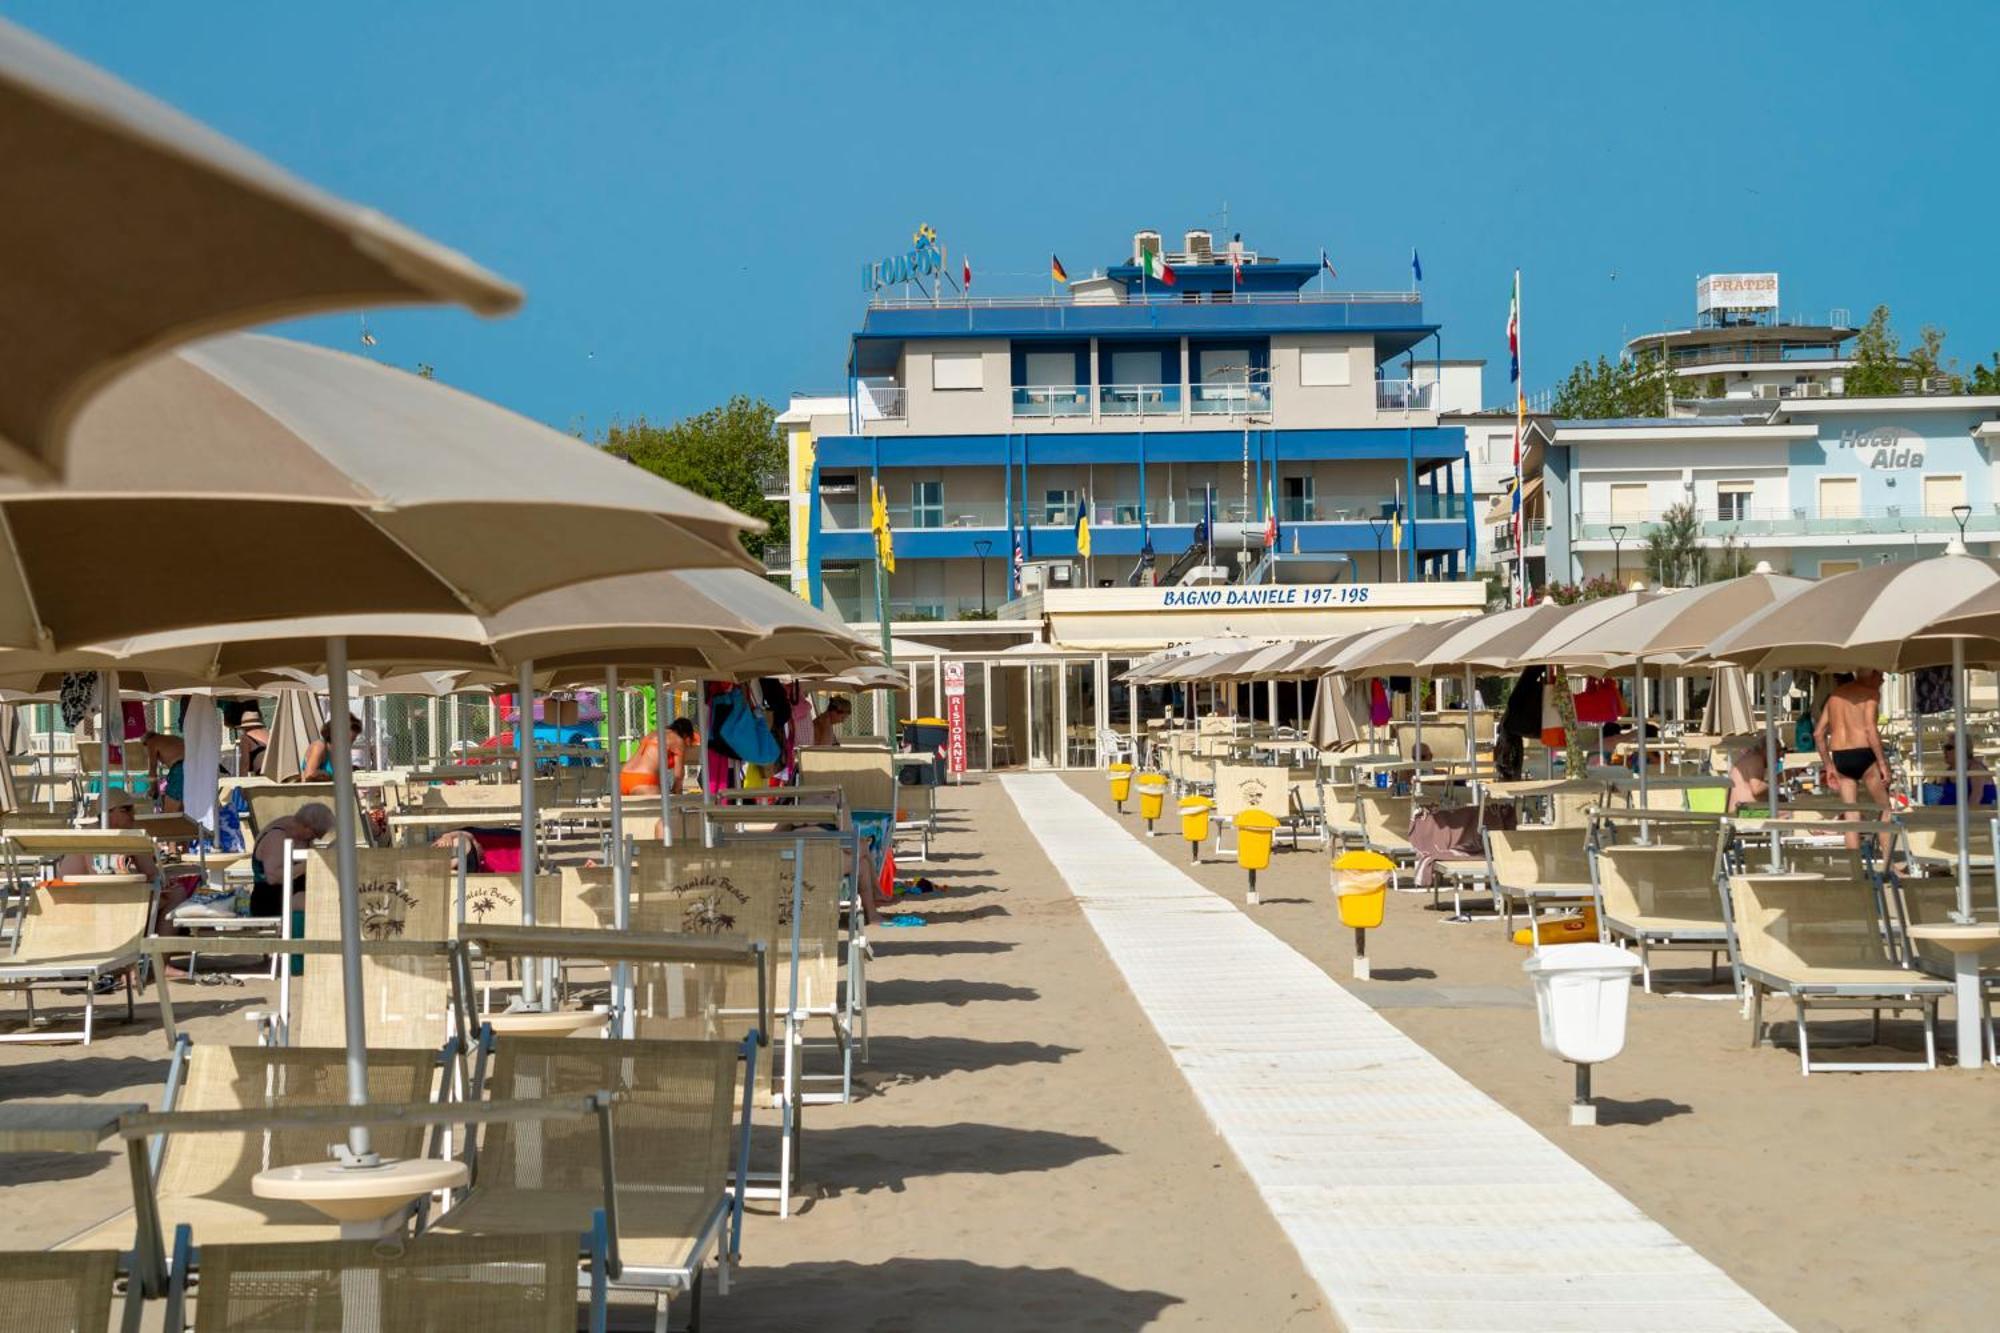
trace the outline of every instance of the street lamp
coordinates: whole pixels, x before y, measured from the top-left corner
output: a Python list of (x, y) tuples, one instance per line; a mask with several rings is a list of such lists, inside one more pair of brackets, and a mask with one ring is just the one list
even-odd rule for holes
[(1377, 556), (1377, 582), (1383, 581), (1382, 564), (1382, 526), (1387, 520), (1380, 515), (1369, 515), (1367, 521), (1373, 533)]
[(985, 618), (988, 612), (987, 593), (987, 575), (986, 562), (992, 543), (989, 539), (976, 539), (972, 542), (980, 562), (981, 596), (981, 619)]
[(1958, 553), (1965, 553), (1965, 530), (1974, 509), (1968, 504), (1960, 504), (1952, 507), (1950, 512), (1958, 527)]
[(1608, 527), (1608, 531), (1614, 542), (1614, 586), (1622, 586), (1622, 541), (1628, 530), (1626, 526), (1621, 524), (1613, 524)]

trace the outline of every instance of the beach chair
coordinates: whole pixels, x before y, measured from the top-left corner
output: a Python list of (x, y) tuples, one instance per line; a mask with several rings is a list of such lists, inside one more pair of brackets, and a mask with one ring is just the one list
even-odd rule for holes
[[(463, 1329), (486, 1333), (573, 1333), (578, 1327), (578, 1235), (567, 1231), (544, 1231), (495, 1236), (426, 1235), (393, 1241), (337, 1240), (309, 1243), (204, 1243), (200, 1250), (200, 1282), (194, 1293), (197, 1330), (385, 1329)], [(189, 1298), (189, 1264), (174, 1264), (167, 1299), (166, 1328), (179, 1330)], [(586, 1326), (595, 1332), (606, 1327), (606, 1290), (593, 1282), (586, 1293)], [(588, 1251), (591, 1271), (601, 1271), (606, 1250), (600, 1238)]]
[(1643, 989), (1651, 993), (1651, 956), (1654, 951), (1689, 950), (1709, 953), (1712, 981), (1718, 959), (1728, 954), (1728, 926), (1723, 914), (1718, 878), (1724, 871), (1724, 850), (1728, 842), (1727, 826), (1718, 825), (1706, 836), (1691, 828), (1674, 832), (1685, 842), (1598, 846), (1591, 854), (1590, 865), (1597, 889), (1600, 924), (1605, 938), (1639, 951)]
[(1573, 906), (1596, 901), (1589, 856), (1590, 828), (1529, 826), (1512, 829), (1485, 829), (1482, 834), (1487, 855), (1488, 885), (1504, 930), (1511, 934), (1514, 909), (1518, 903), (1532, 922), (1538, 909), (1545, 906)]
[(112, 1250), (66, 1252), (38, 1251), (0, 1252), (0, 1324), (16, 1333), (109, 1333), (114, 1305), (123, 1304), (118, 1328), (136, 1331), (141, 1327), (143, 1293), (138, 1283), (129, 1284), (121, 1303), (116, 1291), (122, 1269), (120, 1253)]
[[(699, 1322), (703, 1263), (712, 1250), (719, 1263), (719, 1289), (726, 1295), (730, 1267), (740, 1256), (740, 1222), (747, 1170), (750, 1122), (747, 1092), (755, 1071), (756, 1042), (631, 1040), (501, 1036), (494, 1041), (488, 1088), (494, 1096), (520, 1100), (610, 1091), (614, 1100), (608, 1149), (596, 1131), (571, 1123), (489, 1124), (478, 1146), (471, 1189), (427, 1233), (446, 1236), (516, 1235), (562, 1229), (588, 1232), (599, 1209), (609, 1218), (609, 1259), (601, 1270), (612, 1287), (649, 1290), (656, 1301), (656, 1328), (665, 1328), (669, 1304), (677, 1295), (689, 1298), (691, 1325)], [(737, 1071), (740, 1058), (749, 1070), (740, 1125), (737, 1118)]]
[[(1955, 877), (1943, 876), (1921, 879), (1905, 876), (1894, 889), (1904, 933), (1905, 955), (1922, 973), (1945, 980), (1955, 977), (1955, 963), (1951, 952), (1936, 942), (1910, 939), (1907, 934), (1908, 926), (1949, 923), (1957, 908), (1957, 887)], [(1995, 1038), (1994, 995), (2000, 992), (2000, 965), (1982, 958), (1980, 973), (1981, 1004), (1988, 1051), (2000, 1051), (2000, 1044)], [(1974, 914), (1989, 920), (1995, 908), (1975, 903)], [(2000, 1065), (2000, 1054), (1993, 1061)]]
[(1317, 768), (1287, 770), (1288, 809), (1283, 826), (1290, 832), (1294, 851), (1301, 836), (1316, 838), (1323, 851), (1331, 847), (1331, 834), (1329, 830), (1327, 798)]
[(1408, 835), (1414, 812), (1413, 797), (1394, 795), (1382, 789), (1363, 786), (1356, 790), (1355, 803), (1365, 847), (1396, 862), (1398, 869), (1392, 873), (1392, 887), (1400, 889), (1399, 874), (1402, 868), (1413, 867), (1418, 855), (1415, 847), (1409, 842)]
[[(1763, 1045), (1766, 1033), (1761, 1010), (1765, 992), (1786, 994), (1795, 1005), (1801, 1072), (1935, 1069), (1937, 1005), (1952, 984), (1897, 965), (1888, 957), (1875, 888), (1868, 880), (1838, 880), (1810, 874), (1737, 874), (1728, 877), (1731, 954), (1751, 1000), (1752, 1048)], [(1921, 1010), (1926, 1051), (1922, 1062), (1812, 1062), (1808, 1022), (1813, 1010), (1867, 1010), (1871, 1015), (1871, 1041), (1878, 1036), (1882, 1011)]]
[[(135, 1019), (134, 988), (158, 890), (152, 878), (123, 876), (92, 877), (87, 881), (43, 881), (29, 891), (11, 948), (0, 956), (0, 989), (21, 991), (26, 1007), (26, 1029), (0, 1034), (0, 1042), (92, 1041), (99, 981), (123, 975), (127, 1023)], [(51, 990), (80, 993), (83, 1012), (80, 1029), (38, 1028), (35, 992)]]
[(1211, 768), (1215, 807), (1213, 814), (1213, 854), (1219, 858), (1233, 858), (1236, 854), (1233, 836), (1225, 842), (1225, 834), (1233, 835), (1235, 820), (1244, 813), (1254, 810), (1269, 814), (1283, 823), (1288, 817), (1290, 789), (1287, 770), (1266, 765), (1234, 764), (1215, 762)]
[[(247, 815), (246, 845), (252, 846), (273, 820), (295, 813), (306, 804), (319, 803), (331, 810), (337, 809), (334, 784), (330, 782), (301, 782), (293, 783), (242, 785)], [(366, 847), (371, 844), (366, 812), (357, 800), (356, 809), (355, 846)]]
[[(340, 1225), (304, 1203), (261, 1198), (252, 1193), (252, 1178), (268, 1166), (324, 1161), (345, 1132), (334, 1126), (287, 1129), (262, 1128), (241, 1113), (274, 1113), (308, 1107), (344, 1108), (347, 1092), (344, 1049), (193, 1044), (183, 1037), (175, 1042), (160, 1116), (138, 1117), (150, 1127), (137, 1139), (131, 1139), (136, 1206), (68, 1240), (60, 1248), (84, 1250), (111, 1248), (132, 1253), (134, 1272), (162, 1276), (164, 1239), (186, 1224), (206, 1241), (337, 1240)], [(435, 1102), (440, 1084), (437, 1052), (370, 1051), (367, 1082), (371, 1101), (394, 1104)], [(390, 1125), (375, 1136), (375, 1148), (385, 1155), (416, 1156), (425, 1149), (426, 1125)], [(224, 1127), (204, 1127), (204, 1115)]]
[(1365, 831), (1357, 803), (1360, 787), (1352, 782), (1329, 781), (1323, 785), (1324, 801), (1324, 826), (1327, 839), (1335, 847), (1344, 847), (1350, 843), (1362, 843), (1365, 839)]

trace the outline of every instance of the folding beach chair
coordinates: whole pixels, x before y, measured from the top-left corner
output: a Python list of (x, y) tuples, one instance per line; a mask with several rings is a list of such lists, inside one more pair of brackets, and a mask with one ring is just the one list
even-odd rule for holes
[[(146, 936), (156, 900), (157, 886), (153, 879), (135, 876), (101, 876), (72, 882), (43, 881), (28, 893), (11, 949), (0, 954), (0, 989), (21, 991), (26, 1005), (26, 1029), (0, 1034), (0, 1042), (92, 1041), (97, 988), (102, 979), (124, 975), (126, 1022), (134, 1020), (134, 983), (142, 962), (141, 945)], [(80, 991), (83, 1013), (79, 1029), (39, 1028), (34, 999), (37, 990)]]
[(1519, 903), (1532, 924), (1539, 908), (1546, 906), (1573, 906), (1594, 902), (1596, 895), (1589, 858), (1590, 831), (1587, 826), (1553, 828), (1530, 826), (1507, 830), (1486, 828), (1483, 832), (1488, 864), (1488, 882), (1505, 931), (1511, 933), (1515, 905)]
[[(132, 1152), (136, 1207), (64, 1242), (63, 1249), (113, 1248), (133, 1252), (135, 1272), (157, 1275), (164, 1273), (163, 1245), (176, 1227), (189, 1224), (207, 1241), (336, 1240), (339, 1224), (304, 1203), (257, 1197), (251, 1179), (268, 1166), (322, 1162), (345, 1132), (338, 1128), (266, 1129), (240, 1119), (230, 1128), (181, 1134), (175, 1127), (196, 1128), (201, 1118), (185, 1113), (274, 1113), (308, 1107), (344, 1107), (347, 1093), (344, 1049), (196, 1045), (183, 1038), (176, 1042), (160, 1117), (139, 1117), (156, 1128)], [(370, 1051), (367, 1082), (371, 1101), (398, 1104), (434, 1102), (440, 1083), (436, 1052)], [(421, 1125), (396, 1125), (377, 1133), (374, 1146), (384, 1155), (415, 1156), (423, 1151), (427, 1129)]]
[[(1888, 957), (1875, 886), (1865, 880), (1837, 880), (1809, 874), (1741, 874), (1728, 877), (1731, 955), (1751, 996), (1752, 1048), (1764, 1043), (1763, 1000), (1764, 992), (1785, 993), (1795, 1005), (1801, 1071), (1881, 1071), (1936, 1068), (1936, 1006), (1952, 985), (1896, 964)], [(1878, 1038), (1881, 1012), (1917, 1009), (1923, 1014), (1925, 1048), (1923, 1062), (1812, 1062), (1808, 1021), (1813, 1010), (1866, 1010), (1872, 1015), (1871, 1040)]]
[[(294, 814), (305, 805), (313, 803), (323, 804), (330, 810), (337, 809), (334, 785), (331, 781), (270, 784), (242, 784), (241, 789), (245, 800), (247, 815), (246, 840), (252, 845), (270, 823), (283, 816)], [(357, 824), (354, 833), (356, 846), (367, 847), (371, 842), (365, 812), (358, 800), (355, 804)]]
[(488, 1087), (494, 1096), (513, 1099), (547, 1098), (608, 1091), (614, 1098), (608, 1150), (595, 1131), (571, 1122), (488, 1125), (477, 1150), (472, 1187), (429, 1234), (481, 1236), (591, 1229), (593, 1215), (606, 1206), (606, 1173), (610, 1174), (609, 1258), (602, 1270), (611, 1286), (654, 1293), (657, 1328), (664, 1328), (671, 1300), (688, 1296), (692, 1324), (699, 1322), (704, 1259), (713, 1250), (719, 1265), (719, 1290), (726, 1295), (730, 1265), (738, 1259), (750, 1124), (746, 1085), (740, 1126), (737, 1117), (737, 1069), (740, 1058), (754, 1083), (756, 1042), (577, 1039), (505, 1036), (496, 1038)]
[(1225, 834), (1233, 835), (1236, 818), (1253, 809), (1271, 815), (1282, 823), (1289, 815), (1290, 786), (1287, 769), (1270, 766), (1216, 762), (1211, 768), (1215, 807), (1213, 814), (1213, 854), (1219, 858), (1232, 858), (1237, 854), (1233, 839), (1225, 841)]
[[(1905, 943), (1905, 954), (1917, 969), (1930, 976), (1948, 980), (1955, 977), (1955, 961), (1950, 951), (1934, 941), (1911, 940), (1906, 933), (1910, 926), (1948, 923), (1957, 910), (1957, 887), (1955, 877), (1945, 876), (1923, 879), (1905, 876), (1895, 888)], [(2000, 1044), (1995, 1038), (1994, 996), (2000, 992), (2000, 966), (1984, 960), (1980, 969), (1981, 1004), (1988, 1051), (2000, 1052)], [(1975, 904), (1975, 915), (1983, 915), (1992, 910), (1981, 904)], [(1993, 1062), (2000, 1066), (2000, 1054), (1994, 1055)]]
[(1394, 795), (1382, 789), (1363, 785), (1356, 790), (1355, 805), (1361, 827), (1364, 846), (1396, 863), (1397, 869), (1392, 872), (1392, 888), (1400, 889), (1400, 872), (1406, 868), (1413, 868), (1418, 855), (1408, 836), (1414, 814), (1414, 798)]
[[(121, 1270), (121, 1255), (112, 1249), (68, 1252), (34, 1251), (0, 1252), (0, 1322), (15, 1333), (107, 1333), (112, 1327), (111, 1317)], [(139, 1283), (130, 1284), (123, 1299), (120, 1329), (140, 1329), (142, 1293)]]
[[(193, 1294), (196, 1330), (384, 1329), (463, 1329), (486, 1333), (575, 1333), (579, 1323), (578, 1235), (564, 1230), (489, 1236), (425, 1235), (391, 1241), (337, 1240), (309, 1243), (204, 1243), (200, 1250), (200, 1282)], [(190, 1296), (186, 1265), (173, 1268), (167, 1301), (167, 1328), (177, 1329)], [(587, 1327), (594, 1331), (606, 1328), (606, 1292), (594, 1283), (585, 1298)], [(606, 1253), (601, 1240), (588, 1250), (589, 1268), (599, 1271)]]
[(1676, 843), (1602, 845), (1593, 850), (1589, 864), (1597, 887), (1600, 924), (1606, 939), (1638, 950), (1643, 988), (1651, 993), (1651, 952), (1686, 949), (1710, 954), (1711, 980), (1719, 958), (1728, 954), (1728, 933), (1719, 886), (1729, 834), (1726, 824), (1718, 823), (1710, 829), (1675, 828)]

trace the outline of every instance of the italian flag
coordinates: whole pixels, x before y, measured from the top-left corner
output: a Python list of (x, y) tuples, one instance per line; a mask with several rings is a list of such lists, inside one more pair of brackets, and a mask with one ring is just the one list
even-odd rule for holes
[(1176, 280), (1174, 272), (1157, 251), (1144, 251), (1141, 256), (1139, 265), (1144, 277), (1156, 280), (1167, 286), (1175, 286)]

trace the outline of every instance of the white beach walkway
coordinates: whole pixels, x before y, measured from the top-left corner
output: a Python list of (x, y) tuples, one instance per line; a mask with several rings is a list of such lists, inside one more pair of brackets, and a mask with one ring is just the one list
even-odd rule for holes
[[(1245, 914), (1174, 868), (1055, 776), (1006, 776), (1004, 786), (1072, 892), (1207, 1113), (1246, 1170), (1346, 1328), (1361, 1333), (1383, 1330), (1587, 1330), (1620, 1333), (1780, 1330), (1788, 1327), (1742, 1288), (1514, 1115), (1459, 1076)], [(1549, 1058), (1530, 1047), (1522, 1059)]]

